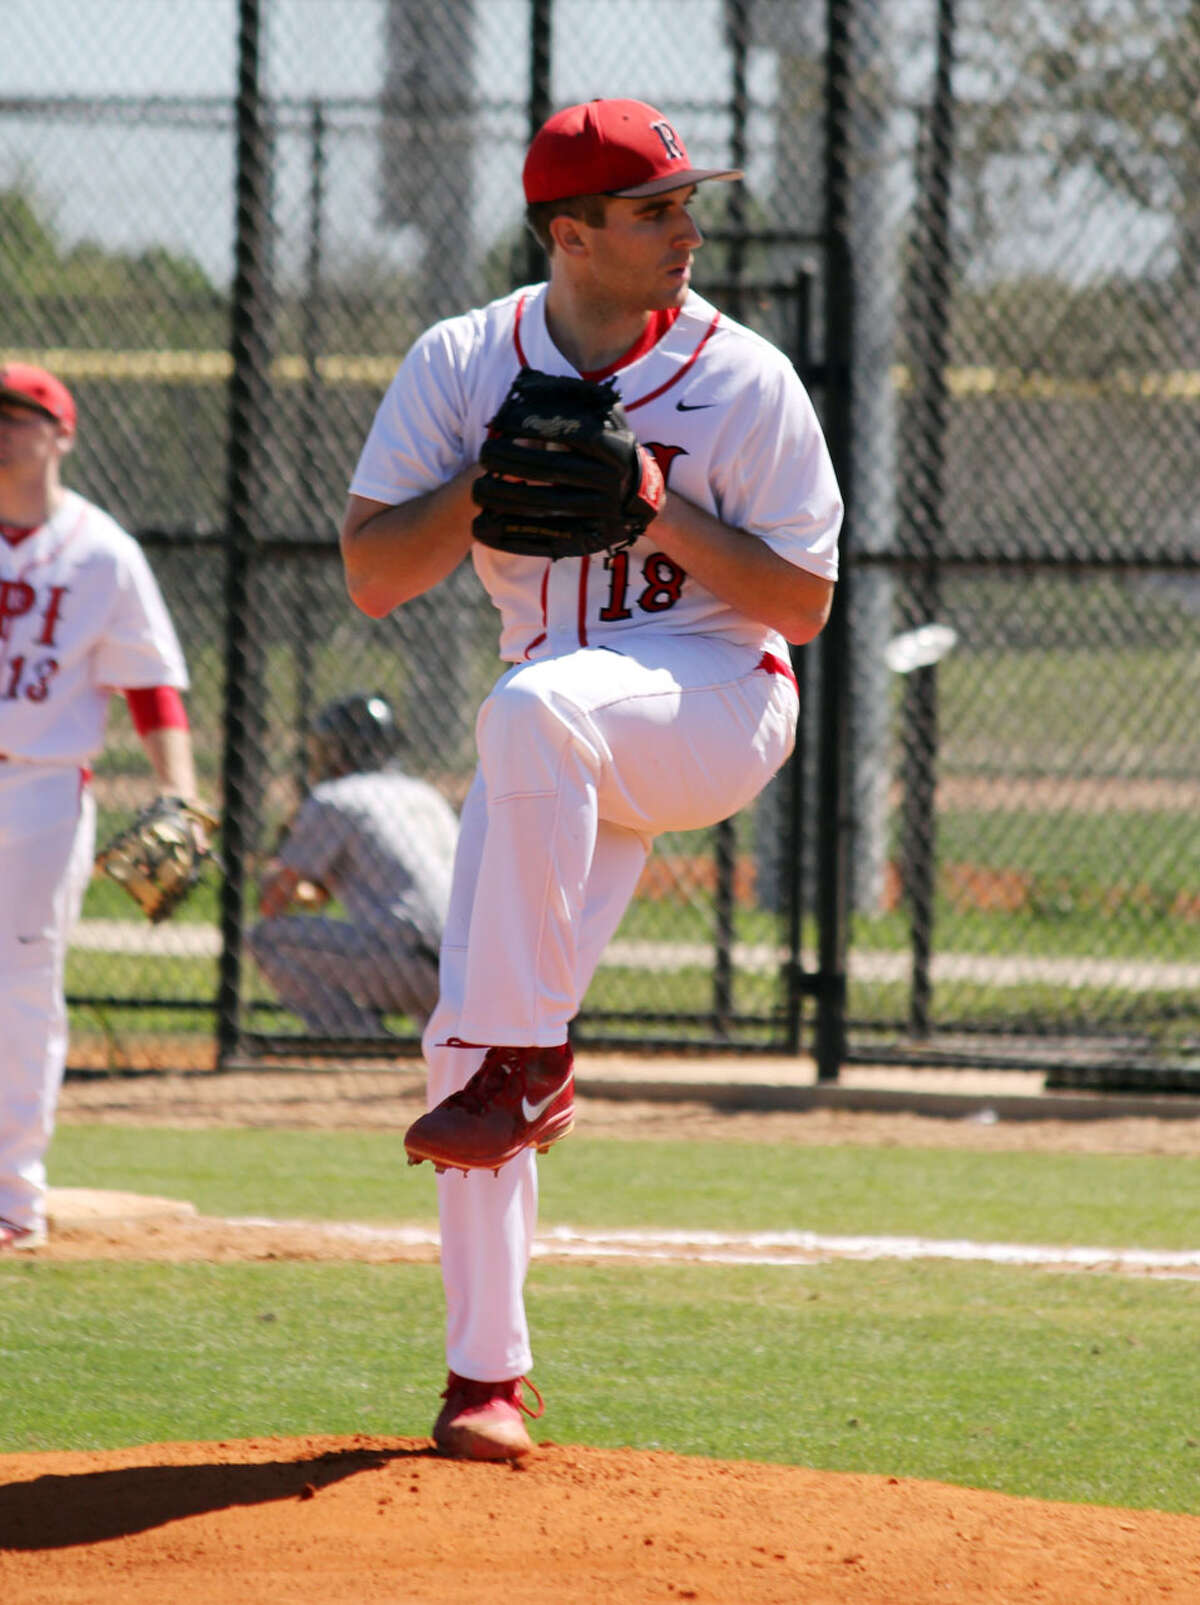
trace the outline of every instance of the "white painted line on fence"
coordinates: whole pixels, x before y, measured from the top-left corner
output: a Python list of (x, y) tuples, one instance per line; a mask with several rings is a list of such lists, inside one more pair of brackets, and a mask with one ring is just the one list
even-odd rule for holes
[[(915, 1236), (835, 1235), (805, 1231), (732, 1233), (698, 1230), (578, 1230), (562, 1225), (535, 1237), (532, 1254), (539, 1258), (581, 1257), (765, 1266), (797, 1266), (835, 1259), (911, 1261), (931, 1259), (1021, 1267), (1043, 1267), (1151, 1273), (1200, 1280), (1200, 1250), (1189, 1251), (975, 1242), (967, 1239), (941, 1240)], [(440, 1241), (436, 1229), (408, 1226), (384, 1227), (355, 1223), (314, 1223), (245, 1216), (222, 1223), (230, 1227), (285, 1230), (302, 1227), (335, 1239), (386, 1246), (436, 1248)]]
[(152, 926), (139, 922), (99, 919), (78, 921), (69, 942), (73, 950), (151, 956), (217, 957), (221, 950), (220, 930), (214, 926), (173, 922)]
[[(944, 953), (933, 955), (931, 973), (936, 985), (958, 982), (1006, 987), (1036, 984), (1143, 992), (1178, 990), (1200, 992), (1200, 963), (1071, 957), (1004, 956)], [(155, 956), (216, 957), (222, 944), (217, 926), (179, 923), (151, 927), (139, 922), (97, 919), (81, 921), (73, 932), (72, 947), (88, 951)], [(627, 967), (658, 974), (690, 967), (712, 968), (715, 950), (712, 944), (643, 940), (617, 940), (610, 943), (601, 962), (604, 967)], [(851, 980), (904, 983), (911, 976), (912, 961), (908, 952), (850, 951), (849, 968)], [(745, 972), (774, 973), (787, 959), (787, 949), (771, 944), (734, 944), (734, 967)]]
[[(1113, 958), (1014, 956), (943, 953), (932, 956), (931, 972), (934, 982), (969, 982), (994, 986), (1046, 985), (1146, 991), (1200, 988), (1200, 963)], [(911, 975), (911, 957), (905, 953), (850, 952), (849, 969), (852, 980), (904, 980)]]
[[(935, 983), (965, 982), (1003, 987), (1033, 984), (1141, 991), (1200, 989), (1200, 963), (1073, 957), (1006, 956), (942, 952), (932, 956), (931, 975)], [(610, 943), (602, 963), (632, 967), (647, 971), (664, 971), (690, 966), (712, 967), (714, 948), (709, 944), (618, 940)], [(849, 979), (874, 982), (904, 982), (912, 976), (912, 956), (906, 951), (884, 952), (852, 949), (848, 957)], [(788, 959), (787, 949), (768, 944), (734, 944), (734, 967), (747, 971), (773, 973)], [(805, 961), (815, 968), (815, 955)]]

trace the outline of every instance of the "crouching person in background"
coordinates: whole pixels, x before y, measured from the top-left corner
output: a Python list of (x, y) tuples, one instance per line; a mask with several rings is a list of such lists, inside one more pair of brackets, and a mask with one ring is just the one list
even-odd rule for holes
[[(357, 693), (328, 705), (316, 716), (308, 736), (309, 791), (260, 878), (259, 907), (263, 918), (247, 935), (251, 953), (283, 1004), (303, 1020), (310, 1033), (324, 1037), (387, 1038), (384, 1013), (404, 1013), (422, 1030), (437, 1000), (439, 953), (459, 824), (450, 803), (431, 784), (407, 774), (395, 760), (401, 736), (392, 708), (384, 696)], [(320, 912), (332, 898), (342, 904), (346, 918), (334, 918)]]

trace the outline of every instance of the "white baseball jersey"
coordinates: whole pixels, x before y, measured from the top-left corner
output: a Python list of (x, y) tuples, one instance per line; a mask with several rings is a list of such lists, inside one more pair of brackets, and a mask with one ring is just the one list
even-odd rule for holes
[(67, 1050), (67, 1020), (62, 980), (69, 931), (79, 913), (92, 863), (95, 827), (95, 803), (82, 777), (103, 744), (109, 698), (114, 690), (162, 685), (186, 688), (187, 676), (182, 653), (155, 579), (138, 544), (105, 513), (70, 491), (48, 522), (16, 542), (0, 537), (0, 885), (0, 1039), (6, 1048), (0, 1085), (0, 1217), (37, 1231), (45, 1223), (45, 1159)]
[[(771, 344), (691, 291), (680, 311), (653, 316), (645, 337), (612, 370), (630, 423), (642, 444), (653, 453), (670, 488), (733, 527), (755, 534), (786, 560), (825, 578), (836, 579), (842, 502), (826, 446), (808, 395), (787, 358)], [(488, 426), (522, 365), (564, 376), (575, 372), (550, 337), (545, 318), (546, 286), (537, 284), (432, 327), (415, 342), (380, 404), (349, 489), (361, 497), (393, 505), (431, 491), (477, 460)], [(639, 631), (706, 634), (788, 658), (783, 637), (720, 601), (656, 548), (653, 525), (628, 551), (558, 560), (507, 554), (476, 544), (471, 551), (477, 572), (501, 615), (500, 656), (512, 662), (537, 660)]]
[[(654, 525), (627, 551), (557, 560), (505, 554), (475, 543), (472, 562), (501, 616), (501, 655), (511, 663), (483, 704), (476, 727), (480, 766), (466, 803), (442, 952), (438, 1005), (423, 1035), (431, 1105), (461, 1088), (483, 1059), (483, 1044), (562, 1045), (603, 950), (631, 900), (655, 835), (709, 826), (747, 806), (785, 762), (794, 739), (798, 705), (782, 636), (719, 600), (656, 546)], [(614, 377), (629, 421), (673, 490), (728, 524), (759, 537), (789, 563), (834, 580), (843, 503), (809, 397), (783, 353), (691, 292), (679, 311), (652, 315), (644, 337), (600, 378)], [(350, 486), (355, 495), (393, 506), (432, 490), (477, 461), (488, 427), (521, 366), (570, 377), (574, 371), (548, 335), (543, 284), (434, 326), (414, 344), (381, 403)], [(533, 1362), (522, 1290), (537, 1218), (534, 1151), (526, 1149), (494, 1178), (446, 1172), (437, 1178), (449, 1367), (460, 1376), (494, 1381), (523, 1375)]]
[(110, 516), (74, 492), (66, 492), (58, 509), (43, 526), (15, 545), (0, 539), (0, 752), (9, 758), (56, 765), (85, 765), (103, 746), (109, 699), (114, 690), (163, 685), (186, 690), (189, 681), (182, 651), (157, 583), (140, 546)]

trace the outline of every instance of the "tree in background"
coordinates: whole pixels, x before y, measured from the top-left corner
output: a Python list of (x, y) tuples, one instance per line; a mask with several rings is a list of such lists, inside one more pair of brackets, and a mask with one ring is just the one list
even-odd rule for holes
[(7, 347), (123, 347), (173, 349), (222, 347), (227, 341), (228, 300), (224, 292), (215, 288), (195, 259), (155, 244), (137, 252), (110, 249), (88, 239), (69, 246), (61, 241), (47, 207), (26, 180), (0, 191), (0, 345)]
[[(1035, 0), (1013, 0), (1003, 8), (989, 7), (983, 25), (959, 27), (957, 78), (961, 202), (969, 207), (972, 236), (983, 245), (1014, 225), (1013, 201), (1039, 192), (1055, 204), (1059, 230), (1073, 212), (1088, 226), (1086, 239), (1075, 240), (1064, 266), (1079, 276), (1112, 274), (1123, 263), (1128, 274), (1147, 277), (1172, 297), (1183, 293), (1195, 302), (1200, 248), (1200, 0), (1057, 0), (1052, 7)], [(1187, 339), (1193, 356), (1200, 350), (1200, 320), (1192, 317)]]

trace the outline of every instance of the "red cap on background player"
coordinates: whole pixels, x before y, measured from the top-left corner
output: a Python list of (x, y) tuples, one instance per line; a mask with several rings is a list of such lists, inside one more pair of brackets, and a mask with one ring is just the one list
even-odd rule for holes
[(566, 108), (550, 118), (534, 137), (526, 157), (523, 174), (526, 203), (533, 204), (592, 194), (607, 194), (633, 198), (651, 196), (708, 179), (734, 180), (743, 177), (741, 170), (693, 168), (682, 140), (662, 113), (644, 102), (630, 99), (597, 99)]
[(33, 408), (43, 413), (70, 431), (74, 431), (76, 420), (76, 409), (74, 400), (66, 386), (52, 374), (42, 368), (19, 362), (11, 362), (0, 368), (0, 400), (13, 401)]

